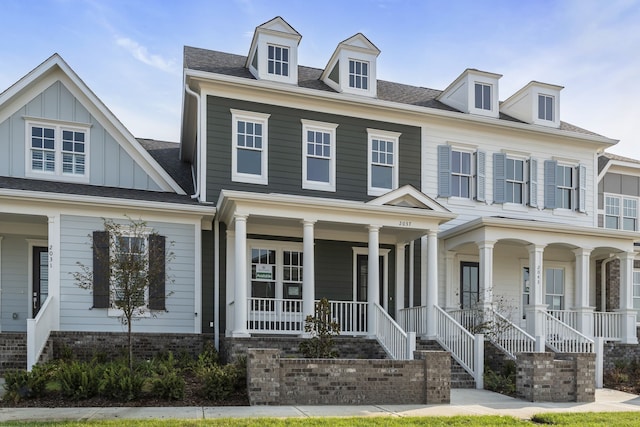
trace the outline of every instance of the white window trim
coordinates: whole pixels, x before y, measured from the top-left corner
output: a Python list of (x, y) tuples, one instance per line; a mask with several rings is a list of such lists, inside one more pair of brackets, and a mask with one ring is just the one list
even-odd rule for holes
[[(291, 79), (291, 50), (291, 46), (284, 44), (272, 42), (266, 42), (266, 67), (265, 71), (269, 78), (275, 80), (281, 80), (288, 83)], [(269, 73), (268, 69), (269, 59), (268, 54), (268, 50), (271, 45), (275, 48), (288, 49), (288, 60), (286, 61), (288, 68), (288, 74), (286, 75), (273, 73)], [(274, 72), (275, 70), (275, 61), (274, 63)], [(284, 63), (282, 60), (279, 62)]]
[[(602, 209), (603, 217), (603, 228), (614, 229), (607, 227), (606, 220), (608, 216), (615, 216), (607, 214), (607, 199), (610, 198), (617, 199), (619, 203), (618, 208), (618, 215), (616, 216), (618, 220), (618, 225), (617, 230), (630, 231), (638, 231), (639, 227), (640, 198), (633, 196), (626, 196), (621, 194), (609, 193), (604, 193), (603, 210)], [(624, 211), (624, 200), (636, 200), (636, 218), (625, 216)], [(631, 218), (635, 219), (635, 230), (624, 230), (624, 218)]]
[[(577, 192), (578, 183), (577, 164), (570, 164), (558, 162), (557, 167), (566, 167), (571, 169), (572, 176), (571, 197), (571, 202), (569, 208), (561, 207), (556, 206), (555, 210), (562, 212), (576, 212), (578, 207)], [(560, 186), (558, 183), (558, 175), (556, 171), (556, 192), (560, 189), (567, 189), (570, 187)]]
[[(551, 263), (547, 263), (544, 267), (544, 275), (543, 279), (544, 293), (544, 304), (547, 305), (549, 310), (567, 310), (568, 304), (570, 303), (568, 293), (568, 286), (569, 280), (572, 280), (574, 278), (568, 276), (569, 269), (563, 264)], [(551, 294), (547, 293), (547, 272), (549, 269), (558, 270), (563, 270), (563, 294)], [(552, 308), (546, 304), (546, 300), (547, 296), (562, 296), (562, 307), (558, 309), (559, 308)]]
[[(504, 205), (506, 205), (507, 209), (512, 208), (519, 207), (521, 206), (526, 207), (528, 198), (529, 187), (528, 185), (529, 183), (527, 177), (529, 176), (528, 172), (529, 164), (528, 160), (530, 156), (515, 155), (508, 152), (504, 154), (506, 154), (507, 164), (509, 159), (517, 161), (522, 161), (523, 165), (522, 170), (522, 181), (510, 181), (505, 174), (505, 184), (509, 182), (520, 182), (522, 185), (522, 192), (521, 196), (522, 200), (521, 202), (511, 202), (505, 201)], [(506, 193), (505, 198), (506, 200)]]
[[(368, 255), (369, 252), (368, 247), (354, 247), (352, 249), (352, 301), (357, 303), (357, 280), (358, 276), (357, 265), (357, 255)], [(390, 249), (384, 248), (379, 248), (379, 257), (383, 257), (383, 295), (379, 295), (384, 302), (388, 302), (388, 293), (389, 263), (388, 261)], [(368, 294), (367, 296), (367, 303), (368, 301)]]
[[(367, 152), (367, 194), (370, 196), (380, 196), (398, 188), (399, 164), (399, 140), (402, 133), (395, 132), (372, 129), (367, 128), (368, 135)], [(392, 173), (392, 183), (391, 188), (381, 188), (372, 186), (371, 180), (372, 178), (372, 149), (373, 139), (380, 139), (392, 142), (394, 146)]]
[[(230, 109), (232, 116), (232, 172), (232, 181), (264, 185), (268, 185), (268, 121), (270, 114), (259, 113), (239, 110), (234, 109)], [(261, 174), (257, 175), (237, 172), (237, 152), (238, 148), (237, 143), (237, 121), (248, 121), (262, 124)]]
[[(544, 122), (555, 123), (556, 109), (556, 96), (544, 93), (538, 93), (536, 99), (537, 103), (536, 116), (537, 120)], [(551, 115), (551, 119), (546, 119), (546, 109), (545, 112), (545, 118), (540, 118), (540, 106), (539, 108), (540, 97), (545, 97), (545, 106), (546, 104), (546, 99), (550, 97), (551, 101), (552, 108)]]
[[(149, 307), (149, 290), (148, 286), (145, 290), (144, 301), (144, 305), (135, 310), (133, 314), (134, 318), (151, 318), (151, 311)], [(110, 277), (109, 284), (109, 307), (107, 311), (108, 317), (123, 317), (123, 310), (113, 307), (112, 300), (114, 293), (112, 287), (113, 285)], [(138, 233), (137, 237), (144, 237), (145, 241), (145, 255), (147, 263), (147, 270), (149, 265), (149, 237), (152, 232), (151, 228)], [(122, 237), (136, 237), (132, 231), (123, 226), (121, 234)], [(109, 241), (109, 262), (111, 259), (112, 254), (117, 249), (113, 247), (113, 242), (110, 236)]]
[[(25, 117), (25, 177), (30, 178), (47, 179), (80, 183), (90, 183), (90, 129), (91, 125), (80, 123)], [(31, 126), (54, 128), (55, 132), (55, 172), (32, 170), (31, 145)], [(68, 130), (76, 132), (83, 132), (85, 135), (84, 148), (85, 167), (83, 175), (75, 174), (63, 173), (62, 138), (62, 130)]]
[[(473, 98), (473, 109), (482, 111), (487, 112), (493, 111), (493, 106), (494, 88), (492, 84), (486, 82), (480, 81), (474, 81), (473, 88), (474, 97)], [(475, 90), (477, 84), (483, 87), (489, 87), (489, 107), (488, 109), (481, 107), (480, 108), (476, 107), (476, 102), (477, 100), (475, 96), (476, 95)], [(484, 102), (484, 94), (482, 100)]]
[[(247, 265), (247, 297), (251, 298), (252, 249), (259, 249), (274, 250), (276, 254), (276, 276), (273, 281), (275, 284), (275, 299), (282, 299), (284, 292), (284, 251), (296, 251), (303, 254), (303, 244), (296, 242), (285, 242), (269, 240), (247, 239), (247, 249), (246, 253)], [(306, 267), (303, 264), (303, 269)]]
[[(449, 197), (450, 201), (460, 200), (463, 201), (470, 201), (476, 204), (474, 199), (476, 195), (475, 193), (476, 187), (475, 183), (477, 178), (476, 173), (476, 164), (475, 157), (477, 149), (451, 145), (451, 154), (453, 157), (453, 152), (455, 151), (463, 153), (468, 153), (470, 156), (470, 164), (469, 197), (457, 196), (452, 195)], [(453, 177), (454, 175), (461, 176), (466, 176), (466, 175), (454, 173), (451, 165), (450, 176)], [(451, 189), (451, 193), (453, 193), (453, 189)]]
[[(303, 119), (301, 119), (302, 127), (302, 189), (336, 192), (336, 130), (339, 124), (321, 122)], [(329, 182), (325, 182), (308, 180), (307, 175), (307, 131), (318, 131), (330, 134), (330, 147), (329, 170)]]
[[(636, 285), (635, 279), (636, 273), (640, 273), (640, 269), (634, 268), (633, 267), (632, 282), (632, 290), (631, 294), (632, 298), (632, 306), (636, 306), (633, 304), (636, 300), (640, 299), (640, 296), (635, 296), (634, 292)], [(640, 310), (638, 310), (636, 314), (636, 323), (640, 325)]]

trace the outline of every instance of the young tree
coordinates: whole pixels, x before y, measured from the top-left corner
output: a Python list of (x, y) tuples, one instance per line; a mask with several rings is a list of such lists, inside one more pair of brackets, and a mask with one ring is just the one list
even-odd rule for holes
[(133, 370), (132, 322), (147, 314), (154, 315), (159, 312), (166, 311), (165, 300), (172, 292), (167, 293), (165, 285), (173, 281), (166, 273), (166, 263), (174, 257), (173, 252), (167, 251), (165, 238), (149, 228), (143, 220), (136, 221), (129, 218), (128, 224), (121, 224), (109, 219), (104, 219), (104, 231), (96, 231), (90, 236), (93, 252), (93, 265), (89, 266), (77, 261), (80, 270), (72, 274), (79, 288), (92, 290), (94, 294), (94, 306), (107, 307), (117, 311), (120, 321), (127, 329), (129, 370)]

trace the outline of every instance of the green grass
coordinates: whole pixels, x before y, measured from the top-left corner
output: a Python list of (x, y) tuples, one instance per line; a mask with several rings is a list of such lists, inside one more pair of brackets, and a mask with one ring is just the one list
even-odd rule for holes
[(384, 427), (441, 426), (453, 427), (464, 426), (535, 426), (548, 425), (586, 427), (597, 426), (640, 426), (640, 413), (632, 412), (620, 412), (616, 413), (578, 413), (544, 414), (537, 415), (530, 421), (507, 416), (463, 416), (441, 417), (392, 417), (386, 416), (330, 418), (247, 418), (231, 419), (227, 418), (200, 420), (126, 420), (120, 419), (114, 420), (75, 422), (71, 421), (61, 422), (16, 422), (0, 423), (1, 426), (20, 426), (24, 427), (47, 426), (77, 427), (82, 426), (105, 427), (119, 427), (124, 425), (135, 427), (197, 427), (201, 426), (250, 427), (292, 427), (296, 426), (315, 427)]

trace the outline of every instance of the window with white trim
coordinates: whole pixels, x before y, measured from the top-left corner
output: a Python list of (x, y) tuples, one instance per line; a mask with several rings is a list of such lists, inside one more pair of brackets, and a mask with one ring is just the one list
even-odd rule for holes
[(575, 184), (574, 171), (574, 167), (563, 165), (558, 165), (557, 168), (556, 182), (557, 186), (557, 208), (566, 209), (572, 209), (574, 202), (573, 203)]
[(88, 127), (82, 127), (63, 124), (27, 122), (27, 160), (26, 175), (30, 177), (40, 177), (48, 175), (57, 179), (87, 182), (89, 178), (88, 171), (88, 139), (89, 131)]
[(562, 268), (547, 268), (545, 272), (546, 290), (545, 302), (550, 310), (564, 310), (564, 269)]
[(538, 118), (542, 120), (554, 121), (554, 97), (549, 95), (539, 94), (538, 97)]
[(472, 153), (463, 151), (451, 150), (451, 196), (455, 197), (470, 198), (472, 197), (472, 181), (473, 177), (472, 170), (472, 163), (471, 161)]
[(233, 141), (232, 158), (232, 180), (238, 182), (242, 182), (268, 185), (268, 122), (269, 114), (265, 114), (242, 111), (232, 109), (232, 137)]
[(636, 231), (638, 222), (638, 198), (632, 197), (627, 197), (616, 195), (609, 195), (605, 195), (604, 227), (611, 229), (618, 229), (630, 231)]
[(267, 48), (268, 52), (268, 58), (267, 63), (268, 73), (281, 76), (289, 76), (289, 48), (287, 47), (280, 46), (269, 44)]
[(398, 144), (400, 133), (391, 132), (368, 129), (368, 194), (374, 196), (381, 195), (398, 187)]
[(483, 110), (491, 111), (491, 85), (482, 83), (475, 82), (475, 108)]
[(637, 322), (640, 322), (640, 269), (634, 269), (633, 272), (633, 308), (637, 310)]
[[(118, 260), (111, 265), (111, 289), (110, 293), (111, 301), (108, 316), (122, 316), (122, 310), (115, 307), (126, 307), (130, 305), (125, 301), (131, 301), (132, 307), (135, 303), (134, 317), (148, 317), (149, 295), (149, 287), (121, 286), (115, 284), (134, 283), (142, 284), (141, 276), (148, 274), (149, 268), (148, 234), (143, 234), (132, 231), (130, 234), (123, 230), (122, 235), (114, 236), (111, 242), (114, 259)], [(118, 267), (122, 267), (121, 271)]]
[(525, 161), (520, 159), (511, 158), (507, 157), (506, 162), (507, 169), (506, 170), (506, 186), (505, 201), (509, 203), (523, 204), (525, 199)]
[(350, 59), (349, 62), (349, 87), (359, 89), (368, 90), (369, 86), (369, 62)]
[(307, 120), (302, 120), (302, 126), (303, 152), (302, 167), (303, 178), (302, 183), (302, 187), (306, 189), (329, 191), (335, 191), (336, 187), (335, 178), (336, 165), (335, 141), (337, 124), (316, 122)]

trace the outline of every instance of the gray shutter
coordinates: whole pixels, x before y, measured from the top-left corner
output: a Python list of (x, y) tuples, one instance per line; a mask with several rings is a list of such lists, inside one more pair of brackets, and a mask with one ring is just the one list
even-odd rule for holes
[(507, 159), (506, 154), (502, 153), (494, 153), (493, 158), (493, 170), (494, 194), (493, 199), (495, 203), (505, 203), (506, 197), (506, 165)]
[(557, 205), (556, 202), (556, 194), (557, 190), (556, 181), (557, 165), (557, 161), (551, 160), (545, 160), (544, 165), (544, 190), (544, 208), (555, 209)]
[(438, 148), (438, 197), (451, 197), (451, 147), (446, 145), (440, 145)]
[(537, 160), (530, 157), (528, 167), (528, 205), (537, 209), (538, 203), (537, 195), (538, 191), (537, 168)]
[(586, 183), (587, 185), (586, 176), (586, 168), (583, 164), (579, 164), (577, 168), (578, 182), (577, 190), (578, 196), (578, 204), (577, 209), (579, 212), (586, 213)]
[(165, 268), (165, 237), (152, 233), (149, 237), (149, 309), (153, 310), (165, 310), (165, 301), (166, 297), (165, 286), (166, 277)]
[(486, 199), (485, 191), (486, 185), (486, 153), (483, 151), (476, 151), (476, 187), (475, 196), (476, 200), (484, 202)]
[(109, 308), (109, 303), (109, 234), (105, 231), (93, 231), (93, 308)]

